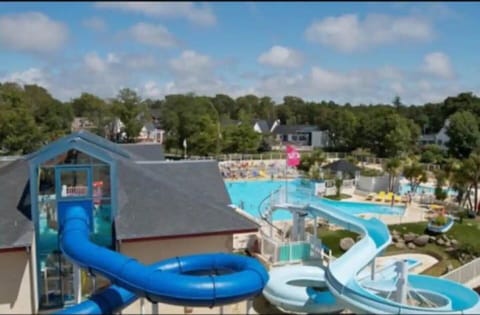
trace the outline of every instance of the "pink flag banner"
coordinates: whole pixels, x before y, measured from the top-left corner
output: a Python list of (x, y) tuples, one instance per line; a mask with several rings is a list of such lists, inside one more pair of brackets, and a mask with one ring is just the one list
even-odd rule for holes
[(287, 145), (286, 148), (287, 157), (287, 161), (286, 161), (288, 166), (296, 166), (300, 164), (300, 155), (298, 151), (292, 146), (291, 145)]

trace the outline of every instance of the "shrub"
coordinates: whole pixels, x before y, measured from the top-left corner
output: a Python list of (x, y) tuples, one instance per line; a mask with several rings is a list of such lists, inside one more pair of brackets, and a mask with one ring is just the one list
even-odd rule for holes
[(446, 224), (447, 223), (447, 219), (445, 215), (441, 214), (437, 215), (433, 221), (433, 225), (434, 224), (438, 226), (442, 226)]
[(371, 168), (363, 168), (360, 170), (360, 174), (361, 176), (372, 177), (382, 176), (383, 175), (383, 171)]
[(436, 199), (439, 200), (443, 201), (444, 200), (447, 198), (447, 192), (440, 187), (436, 187), (434, 192), (435, 194)]

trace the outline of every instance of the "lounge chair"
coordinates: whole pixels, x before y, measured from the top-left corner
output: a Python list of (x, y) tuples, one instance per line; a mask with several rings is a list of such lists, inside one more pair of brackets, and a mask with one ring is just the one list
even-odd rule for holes
[(394, 195), (392, 192), (389, 192), (385, 195), (384, 202), (391, 202)]
[(375, 200), (376, 201), (383, 201), (385, 198), (385, 192), (383, 191), (381, 191), (376, 195)]
[(366, 200), (373, 201), (376, 195), (375, 193), (369, 193), (366, 198)]
[(395, 194), (394, 197), (394, 202), (399, 203), (401, 202), (401, 196)]
[(445, 207), (441, 205), (432, 204), (428, 207), (432, 210), (435, 211), (441, 210)]

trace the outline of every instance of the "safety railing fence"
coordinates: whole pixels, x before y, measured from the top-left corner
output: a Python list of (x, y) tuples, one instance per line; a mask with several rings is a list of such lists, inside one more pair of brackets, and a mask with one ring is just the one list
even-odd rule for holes
[(474, 279), (479, 277), (480, 267), (480, 257), (471, 261), (466, 264), (459, 267), (451, 271), (446, 274), (440, 277), (465, 284)]
[(327, 250), (320, 240), (310, 233), (306, 232), (305, 235), (305, 240), (301, 241), (289, 241), (291, 240), (282, 241), (266, 235), (262, 235), (261, 242), (261, 252), (263, 256), (268, 258), (272, 264), (281, 264), (299, 262), (314, 259), (325, 259), (328, 261), (332, 259), (331, 251)]

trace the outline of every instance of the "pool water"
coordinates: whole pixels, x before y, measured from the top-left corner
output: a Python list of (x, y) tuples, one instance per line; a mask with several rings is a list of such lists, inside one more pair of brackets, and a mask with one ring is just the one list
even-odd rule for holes
[[(382, 205), (365, 202), (357, 202), (337, 201), (313, 196), (313, 188), (310, 182), (298, 179), (287, 183), (282, 180), (252, 181), (244, 181), (226, 182), (225, 184), (231, 199), (232, 203), (241, 208), (251, 215), (258, 218), (260, 217), (259, 208), (261, 203), (270, 196), (272, 192), (282, 187), (288, 186), (288, 201), (292, 203), (305, 204), (310, 204), (320, 206), (324, 205), (333, 206), (340, 210), (350, 214), (359, 214), (363, 213), (378, 214), (404, 214), (405, 206), (398, 206)], [(292, 218), (290, 212), (286, 210), (278, 210), (273, 213), (273, 220), (288, 220)]]
[[(416, 191), (417, 194), (421, 194), (423, 190), (423, 192), (428, 195), (434, 195), (435, 193), (435, 187), (422, 185), (419, 185)], [(411, 186), (408, 182), (408, 184), (401, 184), (399, 187), (399, 195), (403, 195), (411, 191)], [(445, 189), (443, 190), (447, 192), (449, 196), (456, 196), (457, 192), (454, 190), (450, 188), (451, 189)]]

